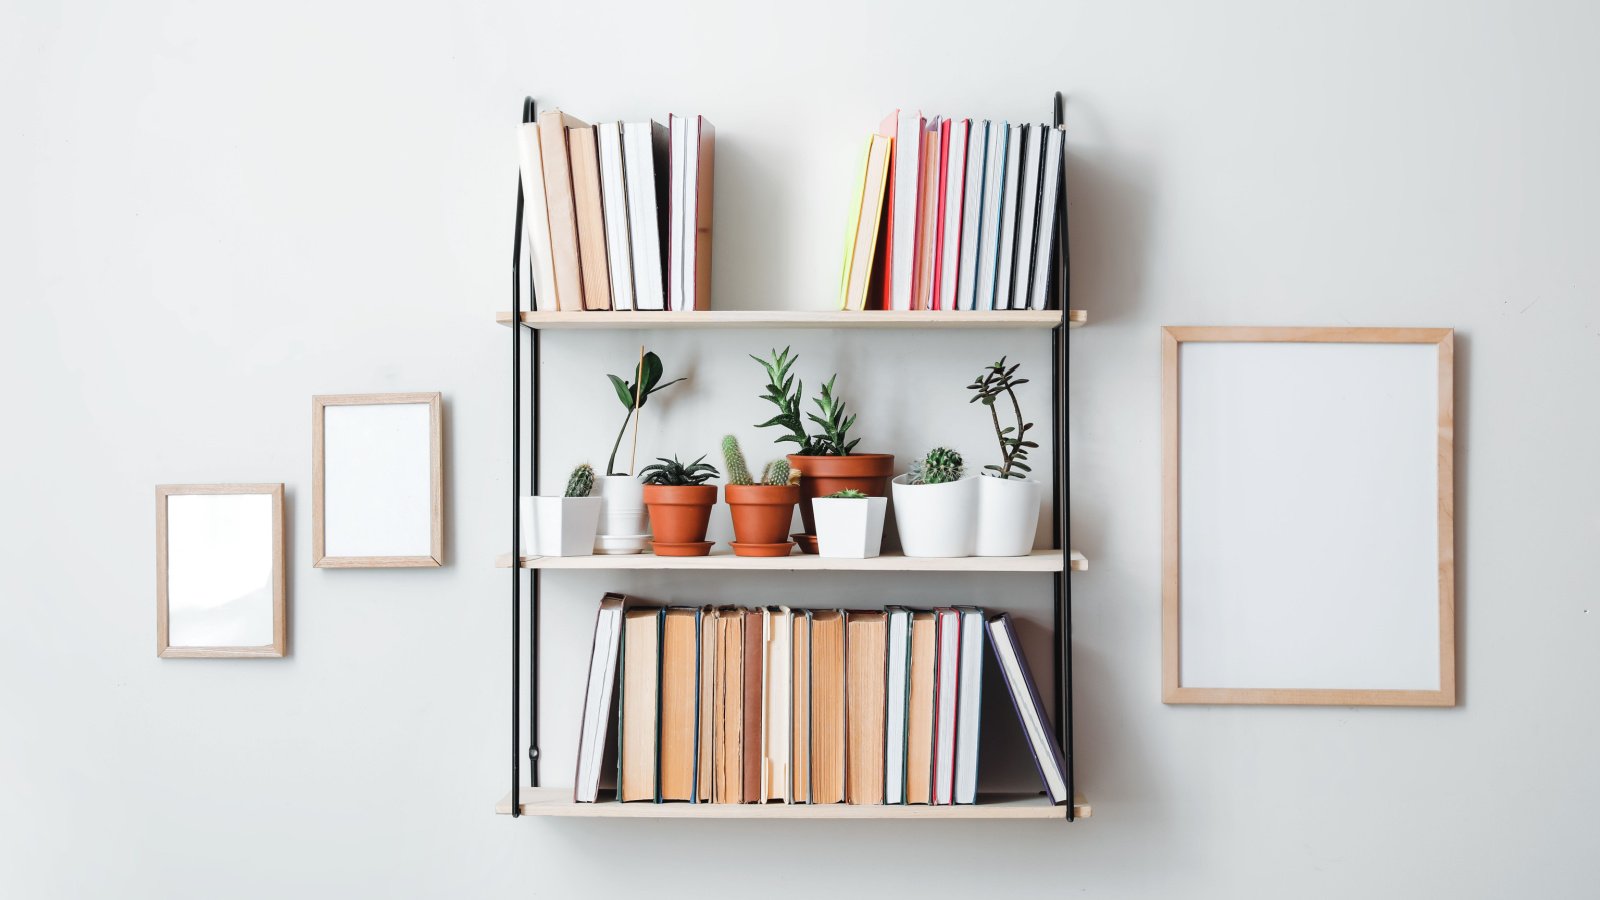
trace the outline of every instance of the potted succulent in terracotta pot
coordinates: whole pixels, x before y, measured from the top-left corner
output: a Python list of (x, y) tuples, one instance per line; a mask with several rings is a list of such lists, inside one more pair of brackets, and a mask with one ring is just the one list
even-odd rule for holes
[(975, 549), (978, 525), (978, 478), (966, 476), (963, 460), (959, 452), (939, 446), (931, 450), (905, 474), (895, 478), (892, 485), (897, 527), (903, 551), (907, 557), (963, 557), (972, 555)]
[(804, 385), (789, 373), (796, 359), (787, 347), (781, 353), (774, 350), (768, 360), (751, 355), (767, 372), (768, 383), (763, 397), (779, 409), (776, 415), (756, 427), (780, 426), (787, 431), (775, 441), (795, 443), (798, 449), (787, 457), (792, 470), (800, 473), (800, 504), (804, 533), (795, 535), (804, 553), (817, 553), (817, 542), (812, 500), (844, 490), (857, 490), (869, 496), (886, 496), (895, 461), (892, 454), (853, 452), (859, 440), (848, 436), (857, 416), (846, 414), (846, 404), (834, 395), (836, 375), (823, 385), (819, 396), (813, 399), (819, 411), (805, 416), (822, 430), (820, 434), (808, 434), (800, 413)]
[(539, 556), (585, 556), (593, 554), (602, 498), (590, 496), (594, 481), (594, 470), (586, 463), (575, 468), (569, 477), (563, 497), (535, 496), (522, 498), (521, 513), (521, 529), (524, 547), (523, 553)]
[(596, 480), (594, 492), (601, 502), (596, 551), (605, 554), (627, 554), (641, 552), (649, 538), (649, 523), (640, 483), (633, 477), (631, 463), (626, 473), (617, 471), (617, 455), (630, 423), (634, 425), (636, 444), (638, 423), (642, 408), (653, 394), (685, 379), (681, 377), (662, 383), (663, 364), (655, 352), (642, 352), (631, 383), (616, 375), (607, 375), (626, 413), (607, 463), (606, 476)]
[(812, 501), (817, 531), (817, 540), (820, 556), (836, 558), (873, 558), (879, 555), (888, 499), (884, 497), (870, 497), (858, 490), (843, 490)]
[(707, 556), (713, 543), (705, 540), (711, 508), (716, 502), (716, 487), (705, 483), (719, 476), (718, 470), (701, 457), (690, 464), (683, 464), (675, 456), (671, 459), (658, 458), (658, 462), (642, 470), (643, 498), (654, 526), (653, 550), (657, 556)]
[[(1008, 365), (1004, 357), (990, 365), (967, 387), (976, 392), (969, 402), (980, 402), (989, 409), (1001, 452), (1001, 463), (984, 465), (985, 477), (978, 478), (978, 532), (974, 553), (979, 556), (1022, 556), (1032, 552), (1038, 524), (1042, 492), (1040, 483), (1026, 476), (1031, 470), (1027, 463), (1028, 451), (1039, 446), (1027, 436), (1034, 424), (1024, 421), (1014, 389), (1029, 380), (1014, 377), (1019, 364)], [(1001, 427), (1000, 399), (1005, 399), (1014, 420), (1013, 424)]]
[(763, 468), (758, 481), (751, 475), (737, 437), (727, 434), (722, 443), (727, 482), (724, 487), (724, 497), (729, 506), (735, 537), (731, 547), (737, 556), (788, 556), (795, 545), (788, 537), (794, 508), (800, 497), (799, 485), (790, 483), (790, 465), (783, 459), (771, 461)]

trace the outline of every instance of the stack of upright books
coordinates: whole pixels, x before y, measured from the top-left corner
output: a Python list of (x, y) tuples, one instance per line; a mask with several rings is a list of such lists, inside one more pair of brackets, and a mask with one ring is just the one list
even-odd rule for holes
[(714, 127), (702, 116), (670, 116), (667, 128), (653, 121), (588, 124), (556, 108), (540, 114), (537, 122), (521, 124), (518, 135), (521, 184), (524, 192), (524, 233), (529, 252), (536, 309), (540, 311), (647, 310), (690, 311), (710, 308)]
[(840, 309), (941, 310), (1053, 309), (1052, 263), (1063, 196), (1064, 131), (1054, 126), (967, 119), (926, 118), (920, 111), (896, 111), (869, 138), (856, 179), (840, 283)]

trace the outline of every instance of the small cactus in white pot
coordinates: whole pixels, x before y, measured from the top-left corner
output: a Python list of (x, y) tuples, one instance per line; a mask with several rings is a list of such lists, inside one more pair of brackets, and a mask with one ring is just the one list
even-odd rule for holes
[(600, 497), (590, 496), (596, 478), (591, 466), (586, 463), (573, 468), (562, 496), (523, 497), (521, 507), (522, 554), (534, 556), (584, 556), (593, 554), (602, 501)]
[(912, 465), (909, 472), (894, 479), (891, 486), (896, 512), (896, 524), (903, 551), (909, 557), (963, 557), (972, 555), (976, 544), (977, 518), (977, 477), (967, 476), (961, 453), (946, 447), (935, 447)]

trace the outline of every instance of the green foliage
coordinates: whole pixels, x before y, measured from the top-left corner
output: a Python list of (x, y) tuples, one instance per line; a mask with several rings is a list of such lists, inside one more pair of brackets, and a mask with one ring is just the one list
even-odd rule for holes
[(723, 438), (721, 448), (726, 467), (728, 483), (734, 485), (747, 486), (753, 483), (747, 467), (746, 459), (736, 436), (730, 434)]
[(767, 463), (763, 470), (761, 483), (770, 486), (787, 486), (790, 481), (791, 468), (786, 459), (778, 459)]
[(845, 489), (826, 496), (826, 499), (866, 499), (868, 495), (856, 489)]
[(638, 399), (637, 407), (642, 408), (652, 394), (687, 379), (680, 377), (661, 384), (664, 368), (660, 358), (653, 352), (646, 352), (637, 366), (631, 383), (616, 375), (608, 375), (620, 402), (627, 411), (607, 464), (607, 475), (623, 474), (615, 471), (616, 457), (629, 423), (636, 411), (635, 395)]
[[(1037, 449), (1039, 445), (1026, 437), (1034, 425), (1024, 421), (1014, 390), (1016, 386), (1027, 383), (1028, 379), (1020, 379), (1013, 377), (1020, 364), (1007, 365), (1004, 356), (999, 361), (988, 366), (984, 371), (968, 388), (977, 392), (968, 402), (979, 402), (989, 408), (1002, 455), (1002, 465), (987, 464), (983, 468), (993, 472), (995, 477), (1024, 479), (1031, 469), (1026, 463), (1029, 449)], [(996, 401), (1003, 396), (1009, 399), (1015, 420), (1015, 425), (1002, 427)]]
[(936, 447), (928, 452), (924, 458), (912, 464), (908, 483), (930, 485), (947, 483), (961, 479), (965, 474), (964, 462), (959, 452), (945, 447)]
[(688, 465), (681, 463), (675, 456), (671, 459), (658, 458), (658, 463), (641, 470), (640, 477), (641, 482), (648, 485), (671, 486), (689, 486), (700, 485), (720, 475), (714, 466), (704, 462), (704, 455)]
[(586, 462), (576, 467), (569, 476), (564, 495), (565, 497), (574, 498), (589, 497), (594, 481), (594, 472), (592, 466)]
[(780, 426), (788, 432), (775, 439), (777, 443), (791, 442), (797, 445), (796, 455), (823, 456), (843, 456), (849, 454), (858, 441), (848, 439), (848, 432), (855, 421), (855, 415), (846, 415), (844, 402), (834, 396), (833, 391), (836, 375), (823, 386), (820, 398), (813, 398), (821, 414), (809, 413), (805, 416), (824, 430), (822, 435), (811, 435), (806, 432), (800, 409), (803, 396), (803, 382), (798, 381), (789, 371), (797, 360), (787, 346), (783, 351), (772, 350), (768, 359), (750, 355), (767, 372), (768, 382), (762, 398), (774, 404), (778, 410), (777, 414), (756, 427)]
[(855, 415), (845, 415), (846, 404), (833, 396), (833, 388), (837, 374), (822, 386), (821, 397), (813, 399), (821, 411), (821, 415), (808, 414), (808, 418), (822, 428), (824, 432), (822, 437), (814, 439), (823, 452), (809, 454), (847, 456), (860, 440), (848, 440), (848, 433), (856, 419)]

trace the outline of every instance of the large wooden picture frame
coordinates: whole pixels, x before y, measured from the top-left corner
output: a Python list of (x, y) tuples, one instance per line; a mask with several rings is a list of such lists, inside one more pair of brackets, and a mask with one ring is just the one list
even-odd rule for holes
[[(284, 484), (216, 484), (158, 485), (156, 489), (157, 652), (161, 658), (281, 658), (287, 653), (287, 615), (284, 516)], [(247, 621), (249, 633), (270, 634), (270, 640), (257, 643), (192, 641), (184, 639), (185, 626), (171, 621), (176, 607), (185, 615)], [(227, 510), (207, 521), (203, 509), (176, 513), (171, 510), (172, 497), (228, 498), (244, 495), (266, 495), (271, 524), (258, 520), (259, 511)], [(217, 630), (214, 622), (201, 630)], [(269, 603), (270, 611), (249, 607), (261, 607)]]
[[(444, 508), (442, 414), (442, 395), (437, 392), (319, 395), (313, 397), (313, 566), (320, 568), (438, 567), (444, 565)], [(336, 426), (362, 432), (345, 443), (338, 435), (330, 454), (328, 412), (372, 406), (382, 418)], [(401, 413), (404, 406), (426, 407), (426, 425), (412, 415), (402, 422), (389, 413)], [(330, 480), (342, 479), (360, 484), (347, 494), (341, 492), (346, 484), (336, 484), (330, 501)]]
[[(1162, 560), (1163, 702), (1174, 704), (1262, 704), (1449, 706), (1456, 704), (1453, 463), (1453, 330), (1433, 328), (1169, 327), (1162, 329)], [(1184, 560), (1186, 520), (1189, 544), (1215, 551)], [(1377, 552), (1339, 555), (1344, 541), (1358, 550), (1375, 544)], [(1185, 365), (1192, 367), (1190, 389), (1185, 389)]]

